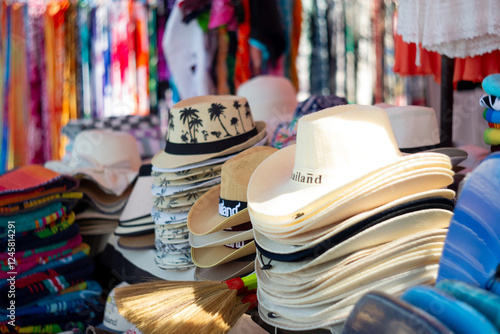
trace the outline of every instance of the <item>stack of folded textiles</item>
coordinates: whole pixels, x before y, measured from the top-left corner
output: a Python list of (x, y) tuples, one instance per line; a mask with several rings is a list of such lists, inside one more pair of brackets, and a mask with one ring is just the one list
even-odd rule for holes
[(484, 132), (484, 140), (486, 144), (491, 146), (491, 152), (495, 152), (500, 150), (500, 73), (492, 74), (483, 79), (482, 86), (483, 89), (486, 94), (482, 95), (480, 99), (480, 106), (485, 108), (483, 113), (483, 117), (488, 123), (488, 127)]
[(90, 247), (82, 241), (72, 208), (77, 201), (82, 198), (82, 193), (74, 191), (78, 186), (78, 180), (72, 177), (62, 175), (38, 165), (24, 166), (0, 176), (0, 261), (2, 269), (0, 273), (0, 292), (3, 297), (0, 300), (0, 333), (55, 333), (74, 328), (82, 329), (100, 317), (98, 304), (102, 289), (96, 281), (92, 280), (94, 265), (89, 255)]

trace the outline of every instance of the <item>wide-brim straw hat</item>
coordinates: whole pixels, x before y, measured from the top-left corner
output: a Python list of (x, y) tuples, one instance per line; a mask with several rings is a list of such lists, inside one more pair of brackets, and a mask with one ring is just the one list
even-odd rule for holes
[(254, 145), (266, 136), (266, 123), (261, 121), (254, 122), (250, 107), (246, 98), (229, 95), (207, 95), (189, 98), (176, 103), (169, 111), (169, 130), (167, 134), (165, 149), (154, 156), (152, 160), (153, 165), (162, 168), (173, 168), (191, 164), (198, 162), (239, 152)]
[(189, 233), (189, 242), (193, 248), (197, 248), (219, 246), (226, 244), (234, 243), (240, 241), (248, 240), (254, 238), (254, 231), (251, 229), (247, 230), (241, 231), (227, 231), (223, 230), (214, 232), (208, 234), (200, 235), (196, 235), (192, 233)]
[[(243, 247), (235, 248), (231, 248), (224, 245), (220, 246), (207, 247), (199, 248), (191, 248), (191, 253), (192, 259), (196, 266), (204, 268), (217, 266), (252, 254), (255, 254), (256, 250), (255, 243), (253, 240), (248, 240), (245, 242), (239, 242)], [(237, 242), (233, 244), (239, 244)]]
[(200, 178), (204, 177), (207, 174), (220, 172), (223, 162), (220, 163), (206, 166), (203, 166), (191, 169), (186, 169), (174, 172), (170, 172), (162, 171), (162, 169), (153, 166), (152, 169), (151, 175), (158, 179), (162, 179), (166, 181), (182, 181), (190, 178), (195, 179), (194, 183)]
[(268, 256), (272, 254), (280, 255), (283, 260), (288, 257), (290, 261), (296, 259), (313, 254), (318, 256), (323, 252), (343, 238), (388, 219), (404, 214), (420, 210), (435, 208), (447, 209), (453, 211), (454, 205), (453, 201), (455, 194), (452, 190), (444, 189), (437, 189), (401, 198), (371, 210), (363, 212), (346, 220), (298, 235), (292, 241), (285, 239), (269, 238), (255, 229), (254, 234), (255, 240), (259, 249)]
[[(405, 156), (399, 151), (387, 114), (383, 109), (371, 106), (345, 105), (326, 109), (300, 118), (298, 126), (297, 144), (278, 151), (260, 164), (253, 174), (248, 187), (248, 199), (250, 215), (266, 221), (268, 226), (294, 224), (299, 220), (306, 218), (318, 209), (347, 195), (354, 189), (361, 187), (369, 179), (389, 179), (396, 176), (402, 170), (411, 170), (413, 165), (420, 159), (435, 159), (439, 164), (445, 162), (451, 168), (449, 157), (436, 153), (418, 153)], [(379, 203), (383, 204), (383, 197)]]
[[(419, 193), (442, 188), (447, 186), (453, 182), (453, 172), (450, 168), (449, 160), (447, 160), (447, 168), (439, 167), (422, 168), (401, 173), (394, 172), (393, 176), (377, 181), (369, 182), (343, 196), (331, 203), (327, 203), (313, 210), (306, 216), (298, 217), (294, 223), (285, 222), (283, 225), (272, 220), (272, 217), (258, 215), (250, 209), (250, 216), (255, 229), (272, 239), (278, 239), (285, 243), (292, 243), (296, 242), (298, 236), (310, 231), (320, 237), (314, 230), (321, 232), (321, 228), (341, 221), (360, 213), (388, 203), (401, 198)], [(428, 163), (436, 165), (437, 160), (431, 159)], [(411, 169), (419, 164), (413, 164)]]
[(264, 146), (250, 148), (238, 154), (223, 164), (221, 175), (221, 184), (212, 188), (199, 198), (190, 210), (187, 221), (189, 229), (193, 234), (200, 235), (205, 235), (243, 224), (250, 221), (247, 206), (247, 189), (250, 178), (255, 169), (267, 158), (278, 150), (275, 148)]
[(329, 329), (345, 321), (347, 317), (358, 300), (367, 293), (374, 290), (382, 291), (394, 295), (398, 295), (402, 293), (407, 289), (419, 285), (429, 285), (434, 283), (439, 264), (426, 265), (364, 285), (353, 286), (352, 289), (336, 297), (330, 305), (324, 306), (294, 308), (278, 306), (269, 301), (265, 292), (260, 288), (258, 288), (257, 296), (259, 301), (259, 314), (264, 321), (269, 324), (283, 329), (292, 330), (308, 330), (322, 328)]
[(262, 262), (273, 266), (277, 263), (284, 271), (289, 273), (296, 272), (310, 268), (334, 259), (342, 257), (363, 249), (376, 246), (385, 243), (426, 230), (448, 228), (453, 212), (445, 209), (428, 209), (409, 213), (389, 219), (365, 230), (340, 243), (335, 245), (317, 257), (312, 256), (309, 258), (296, 262), (285, 262), (272, 260), (261, 254), (258, 255)]
[(87, 130), (79, 133), (75, 140), (74, 147), (69, 162), (57, 161), (49, 161), (45, 163), (45, 167), (59, 173), (87, 178), (98, 184), (101, 189), (110, 194), (120, 196), (135, 179), (138, 174), (141, 164), (141, 160), (136, 139), (131, 135), (124, 132), (120, 132), (97, 130)]

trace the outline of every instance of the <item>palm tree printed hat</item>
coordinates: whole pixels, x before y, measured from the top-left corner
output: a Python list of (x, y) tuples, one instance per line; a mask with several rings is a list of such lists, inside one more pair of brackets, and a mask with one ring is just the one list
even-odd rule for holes
[(246, 98), (232, 95), (204, 95), (182, 100), (173, 106), (169, 113), (169, 121), (165, 149), (154, 156), (152, 163), (155, 167), (166, 168), (175, 168), (203, 161), (208, 159), (237, 153), (256, 144), (266, 136), (266, 123), (261, 121), (254, 122), (250, 107)]

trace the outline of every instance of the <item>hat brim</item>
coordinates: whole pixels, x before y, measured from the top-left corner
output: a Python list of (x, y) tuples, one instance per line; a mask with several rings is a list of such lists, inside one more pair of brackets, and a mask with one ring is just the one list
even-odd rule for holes
[(255, 265), (255, 260), (245, 261), (242, 258), (232, 261), (213, 267), (205, 268), (197, 267), (195, 271), (195, 275), (198, 279), (208, 281), (223, 281), (234, 278), (243, 276), (248, 274), (254, 271)]
[[(391, 211), (387, 214), (395, 215), (394, 211), (398, 211), (403, 206), (410, 210), (412, 209), (411, 204), (418, 200), (419, 204), (425, 202), (428, 208), (433, 206), (432, 200), (436, 201), (437, 198), (443, 198), (451, 201), (455, 196), (454, 191), (447, 189), (435, 189), (400, 198), (371, 210), (365, 211), (337, 224), (327, 225), (323, 228), (318, 229), (306, 232), (288, 240), (284, 239), (270, 239), (265, 235), (256, 230), (254, 232), (255, 240), (258, 245), (267, 251), (278, 254), (288, 254), (306, 250), (326, 241), (330, 238), (344, 230), (368, 219), (372, 217), (383, 216), (385, 212)], [(443, 207), (441, 202), (434, 207)], [(424, 200), (429, 198), (429, 202)], [(452, 205), (450, 202), (450, 207), (452, 210)], [(329, 219), (327, 215), (324, 219)]]
[(254, 254), (256, 251), (255, 241), (251, 241), (251, 242), (242, 247), (238, 249), (234, 249), (224, 246), (220, 246), (197, 248), (191, 248), (191, 254), (192, 260), (198, 267), (205, 268), (212, 267), (226, 263), (251, 254)]
[(453, 166), (455, 166), (462, 162), (468, 158), (468, 153), (465, 151), (457, 148), (451, 147), (442, 147), (444, 148), (440, 148), (432, 149), (424, 152), (438, 153), (447, 155), (450, 159)]
[[(328, 261), (348, 255), (360, 250), (385, 243), (421, 232), (433, 229), (443, 229), (449, 226), (453, 212), (442, 209), (427, 209), (398, 216), (371, 227), (332, 247), (318, 257), (314, 257), (297, 262), (284, 262), (275, 261), (283, 270), (283, 272), (297, 272), (324, 263)], [(268, 257), (262, 256), (268, 261)]]
[(248, 230), (246, 231), (237, 232), (235, 231), (218, 231), (211, 233), (203, 235), (196, 235), (192, 233), (189, 233), (189, 242), (193, 248), (197, 248), (219, 246), (236, 242), (249, 240), (254, 238), (254, 230)]
[(242, 143), (219, 152), (207, 154), (178, 155), (167, 153), (163, 150), (156, 154), (152, 159), (152, 163), (155, 167), (164, 168), (175, 168), (195, 163), (216, 157), (220, 157), (239, 152), (254, 145), (264, 138), (267, 134), (266, 127), (266, 123), (261, 121), (256, 121), (255, 124), (257, 130), (257, 134), (253, 137)]
[(194, 204), (188, 214), (187, 223), (189, 230), (196, 235), (205, 235), (231, 227), (239, 225), (250, 221), (250, 217), (247, 208), (242, 210), (235, 214), (229, 217), (222, 216), (218, 213), (220, 190), (221, 186), (219, 185), (213, 187), (198, 199)]
[(105, 173), (95, 171), (91, 168), (73, 168), (63, 162), (54, 160), (46, 162), (44, 166), (59, 173), (73, 176), (79, 178), (84, 178), (95, 182), (101, 190), (110, 195), (121, 196), (130, 184), (134, 181), (138, 174), (138, 171), (128, 170), (114, 170), (115, 174), (112, 178), (106, 177)]
[(118, 236), (138, 236), (146, 234), (154, 233), (154, 229), (155, 227), (154, 223), (148, 223), (150, 224), (145, 224), (133, 226), (124, 226), (118, 225), (114, 231), (114, 234)]
[[(287, 226), (295, 225), (307, 219), (317, 211), (329, 206), (347, 196), (351, 196), (355, 192), (361, 195), (375, 186), (380, 185), (381, 181), (389, 182), (406, 172), (409, 173), (414, 171), (418, 174), (418, 169), (429, 168), (440, 168), (442, 172), (452, 175), (450, 159), (446, 155), (435, 153), (418, 153), (402, 157), (393, 163), (377, 170), (367, 175), (363, 175), (353, 181), (338, 188), (333, 187), (329, 184), (312, 186), (308, 184), (296, 182), (291, 179), (295, 158), (295, 146), (290, 146), (278, 151), (262, 162), (253, 173), (249, 183), (247, 195), (248, 199), (248, 205), (253, 222), (254, 217), (261, 221), (265, 221), (271, 226)], [(379, 198), (379, 205), (389, 202), (390, 198)], [(439, 187), (445, 186), (453, 182), (451, 175), (447, 183)], [(258, 228), (258, 223), (253, 225)], [(405, 190), (395, 189), (403, 192)]]
[(151, 195), (151, 186), (153, 181), (153, 177), (149, 176), (142, 176), (137, 179), (132, 190), (125, 206), (120, 217), (120, 221), (123, 222), (131, 221), (139, 218), (151, 215), (151, 209), (153, 205), (153, 199)]
[(155, 243), (155, 233), (151, 233), (145, 235), (129, 237), (120, 236), (118, 239), (118, 244), (121, 248), (128, 249), (136, 250), (147, 249), (154, 249)]

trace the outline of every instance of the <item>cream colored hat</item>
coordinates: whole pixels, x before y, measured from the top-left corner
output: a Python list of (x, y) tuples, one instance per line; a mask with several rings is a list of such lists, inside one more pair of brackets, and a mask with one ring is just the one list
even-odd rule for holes
[(247, 206), (247, 189), (249, 180), (253, 172), (261, 162), (262, 162), (278, 149), (265, 146), (249, 148), (238, 154), (223, 164), (221, 175), (221, 184), (212, 188), (196, 201), (188, 215), (187, 223), (190, 230), (193, 234), (200, 235), (204, 235), (219, 231), (245, 223), (250, 221)]
[[(381, 180), (390, 180), (400, 173), (421, 168), (413, 166), (421, 160), (436, 161), (438, 167), (442, 168), (445, 174), (452, 167), (448, 156), (436, 153), (418, 153), (403, 157), (397, 146), (387, 114), (384, 110), (376, 107), (356, 105), (345, 105), (326, 109), (300, 118), (298, 125), (297, 144), (280, 150), (264, 161), (253, 173), (247, 193), (250, 213), (255, 228), (260, 227), (258, 222), (262, 222), (267, 226), (283, 226), (295, 224), (310, 217), (320, 209), (349, 195), (353, 190), (360, 189), (370, 180), (374, 185)], [(381, 199), (379, 205), (394, 199)], [(450, 175), (448, 184), (454, 182)]]
[(154, 156), (152, 160), (153, 165), (160, 168), (174, 168), (191, 164), (216, 157), (220, 157), (239, 152), (254, 145), (266, 136), (266, 123), (259, 121), (254, 122), (251, 110), (246, 98), (228, 95), (206, 95), (189, 98), (176, 103), (170, 110), (169, 119), (169, 130), (167, 134), (165, 149)]
[(255, 243), (253, 240), (247, 240), (226, 245), (200, 248), (191, 248), (191, 256), (193, 261), (198, 267), (205, 268), (217, 266), (255, 253), (256, 252)]
[(45, 163), (45, 167), (59, 173), (87, 178), (98, 184), (101, 189), (110, 194), (120, 196), (134, 180), (138, 174), (141, 163), (140, 155), (136, 139), (130, 134), (123, 132), (119, 132), (96, 130), (87, 130), (79, 133), (75, 139), (74, 146), (69, 162), (67, 163), (60, 161), (49, 161)]
[(334, 259), (342, 257), (363, 249), (379, 245), (420, 232), (433, 229), (440, 229), (448, 227), (453, 213), (451, 211), (442, 209), (429, 209), (409, 213), (398, 216), (375, 225), (332, 247), (317, 257), (313, 257), (297, 262), (286, 262), (286, 264), (280, 264), (280, 261), (272, 261), (263, 255), (259, 255), (259, 258), (262, 263), (274, 266), (277, 264), (288, 272), (296, 272), (310, 268)]
[(267, 122), (268, 132), (272, 137), (277, 126), (281, 123), (286, 121), (290, 121), (294, 113), (298, 103), (297, 98), (297, 93), (291, 81), (286, 77), (270, 75), (259, 75), (248, 80), (239, 86), (237, 91), (237, 95), (247, 98), (251, 108), (255, 120)]

